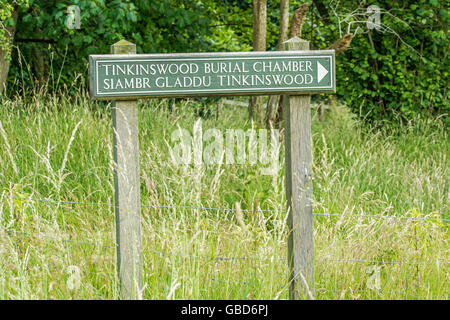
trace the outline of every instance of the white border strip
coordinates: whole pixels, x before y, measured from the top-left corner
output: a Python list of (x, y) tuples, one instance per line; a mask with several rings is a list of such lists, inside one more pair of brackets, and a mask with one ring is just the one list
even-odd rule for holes
[(307, 58), (322, 59), (329, 59), (330, 63), (330, 86), (304, 87), (291, 87), (285, 88), (275, 87), (277, 88), (269, 87), (238, 88), (214, 89), (199, 89), (173, 90), (141, 91), (99, 92), (98, 65), (100, 63), (117, 62), (143, 62), (180, 61), (180, 58), (173, 58), (159, 59), (155, 58), (141, 59), (120, 59), (100, 60), (96, 60), (95, 72), (96, 84), (96, 96), (113, 96), (121, 94), (126, 94), (131, 96), (149, 94), (167, 93), (182, 94), (186, 94), (200, 92), (210, 93), (221, 92), (231, 93), (238, 92), (243, 92), (247, 91), (252, 92), (260, 90), (277, 90), (277, 92), (288, 91), (299, 89), (301, 90), (318, 89), (332, 89), (334, 80), (333, 73), (332, 55), (308, 56), (283, 56), (270, 57), (222, 57), (200, 58), (186, 58), (182, 61), (204, 61), (225, 60), (248, 60), (271, 59), (303, 59)]

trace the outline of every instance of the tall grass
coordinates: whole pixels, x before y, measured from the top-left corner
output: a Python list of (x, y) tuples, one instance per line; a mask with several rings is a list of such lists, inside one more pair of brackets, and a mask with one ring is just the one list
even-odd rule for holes
[[(448, 225), (442, 221), (386, 218), (392, 216), (410, 218), (449, 219), (449, 154), (448, 129), (438, 120), (417, 120), (406, 125), (367, 126), (357, 120), (343, 107), (338, 107), (322, 122), (313, 116), (314, 176), (314, 213), (325, 214), (315, 216), (315, 249), (316, 299), (447, 299), (449, 294), (449, 274)], [(37, 96), (28, 99), (1, 100), (0, 112), (0, 299), (118, 299), (114, 242), (115, 236), (113, 202), (112, 124), (110, 105), (92, 102), (83, 94), (72, 96)], [(169, 149), (171, 133), (179, 127), (192, 131), (198, 117), (192, 102), (177, 102), (163, 99), (139, 102), (139, 127), (144, 269), (144, 299), (284, 299), (288, 298), (284, 166), (275, 177), (261, 175), (260, 165), (176, 165), (170, 161)], [(211, 104), (219, 116), (201, 120), (203, 129), (251, 128), (244, 110)], [(242, 218), (230, 210), (205, 210), (198, 207), (234, 208), (236, 201), (242, 209)], [(66, 203), (32, 201), (24, 198), (62, 200)], [(282, 145), (280, 163), (284, 161)]]

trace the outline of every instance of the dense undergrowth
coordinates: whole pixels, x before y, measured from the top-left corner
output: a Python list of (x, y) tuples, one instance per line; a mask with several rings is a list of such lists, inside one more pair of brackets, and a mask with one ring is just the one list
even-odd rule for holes
[[(369, 126), (358, 120), (342, 105), (328, 111), (324, 121), (319, 121), (313, 109), (313, 198), (315, 218), (315, 290), (317, 299), (447, 299), (449, 294), (449, 264), (448, 236), (450, 147), (447, 127), (439, 118), (432, 120), (417, 119), (405, 125), (383, 124)], [(274, 176), (262, 175), (263, 164), (180, 165), (172, 162), (169, 151), (173, 144), (170, 134), (180, 128), (193, 132), (201, 126), (203, 133), (209, 128), (246, 130), (252, 128), (245, 109), (214, 103), (210, 107), (214, 112), (200, 122), (193, 101), (146, 100), (139, 103), (139, 129), (144, 269), (144, 290), (141, 295), (147, 299), (288, 299), (285, 196), (284, 179), (284, 146), (281, 140), (278, 171)], [(0, 299), (117, 299), (118, 285), (115, 268), (113, 190), (112, 134), (110, 104), (94, 103), (81, 94), (70, 98), (63, 95), (2, 100), (0, 109)], [(237, 201), (241, 204), (242, 219), (232, 209)]]

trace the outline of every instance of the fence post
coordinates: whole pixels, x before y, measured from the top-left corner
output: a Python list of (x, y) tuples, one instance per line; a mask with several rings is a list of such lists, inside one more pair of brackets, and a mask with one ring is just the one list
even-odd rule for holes
[[(314, 299), (314, 267), (313, 263), (314, 255), (313, 230), (311, 168), (312, 163), (311, 136), (311, 128), (310, 95), (300, 95), (296, 96), (287, 96), (283, 98), (284, 103), (283, 107), (285, 123), (285, 151), (286, 173), (286, 196), (289, 213), (288, 218), (288, 248), (289, 280), (290, 286), (289, 293), (290, 299)], [(283, 42), (284, 51), (303, 50), (309, 50), (309, 42), (295, 37)]]
[[(115, 208), (117, 252), (117, 267), (120, 284), (120, 297), (125, 300), (141, 298), (142, 282), (141, 230), (139, 162), (138, 129), (138, 117), (137, 100), (131, 101), (114, 101), (112, 109), (114, 154), (115, 168), (114, 176), (115, 188)], [(136, 54), (135, 44), (122, 40), (111, 46), (111, 54)]]

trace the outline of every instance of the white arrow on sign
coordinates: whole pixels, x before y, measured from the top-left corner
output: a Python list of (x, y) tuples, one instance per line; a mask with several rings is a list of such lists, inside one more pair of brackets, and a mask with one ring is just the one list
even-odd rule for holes
[(324, 67), (323, 66), (323, 65), (318, 62), (317, 63), (317, 69), (318, 83), (328, 74), (328, 70)]

